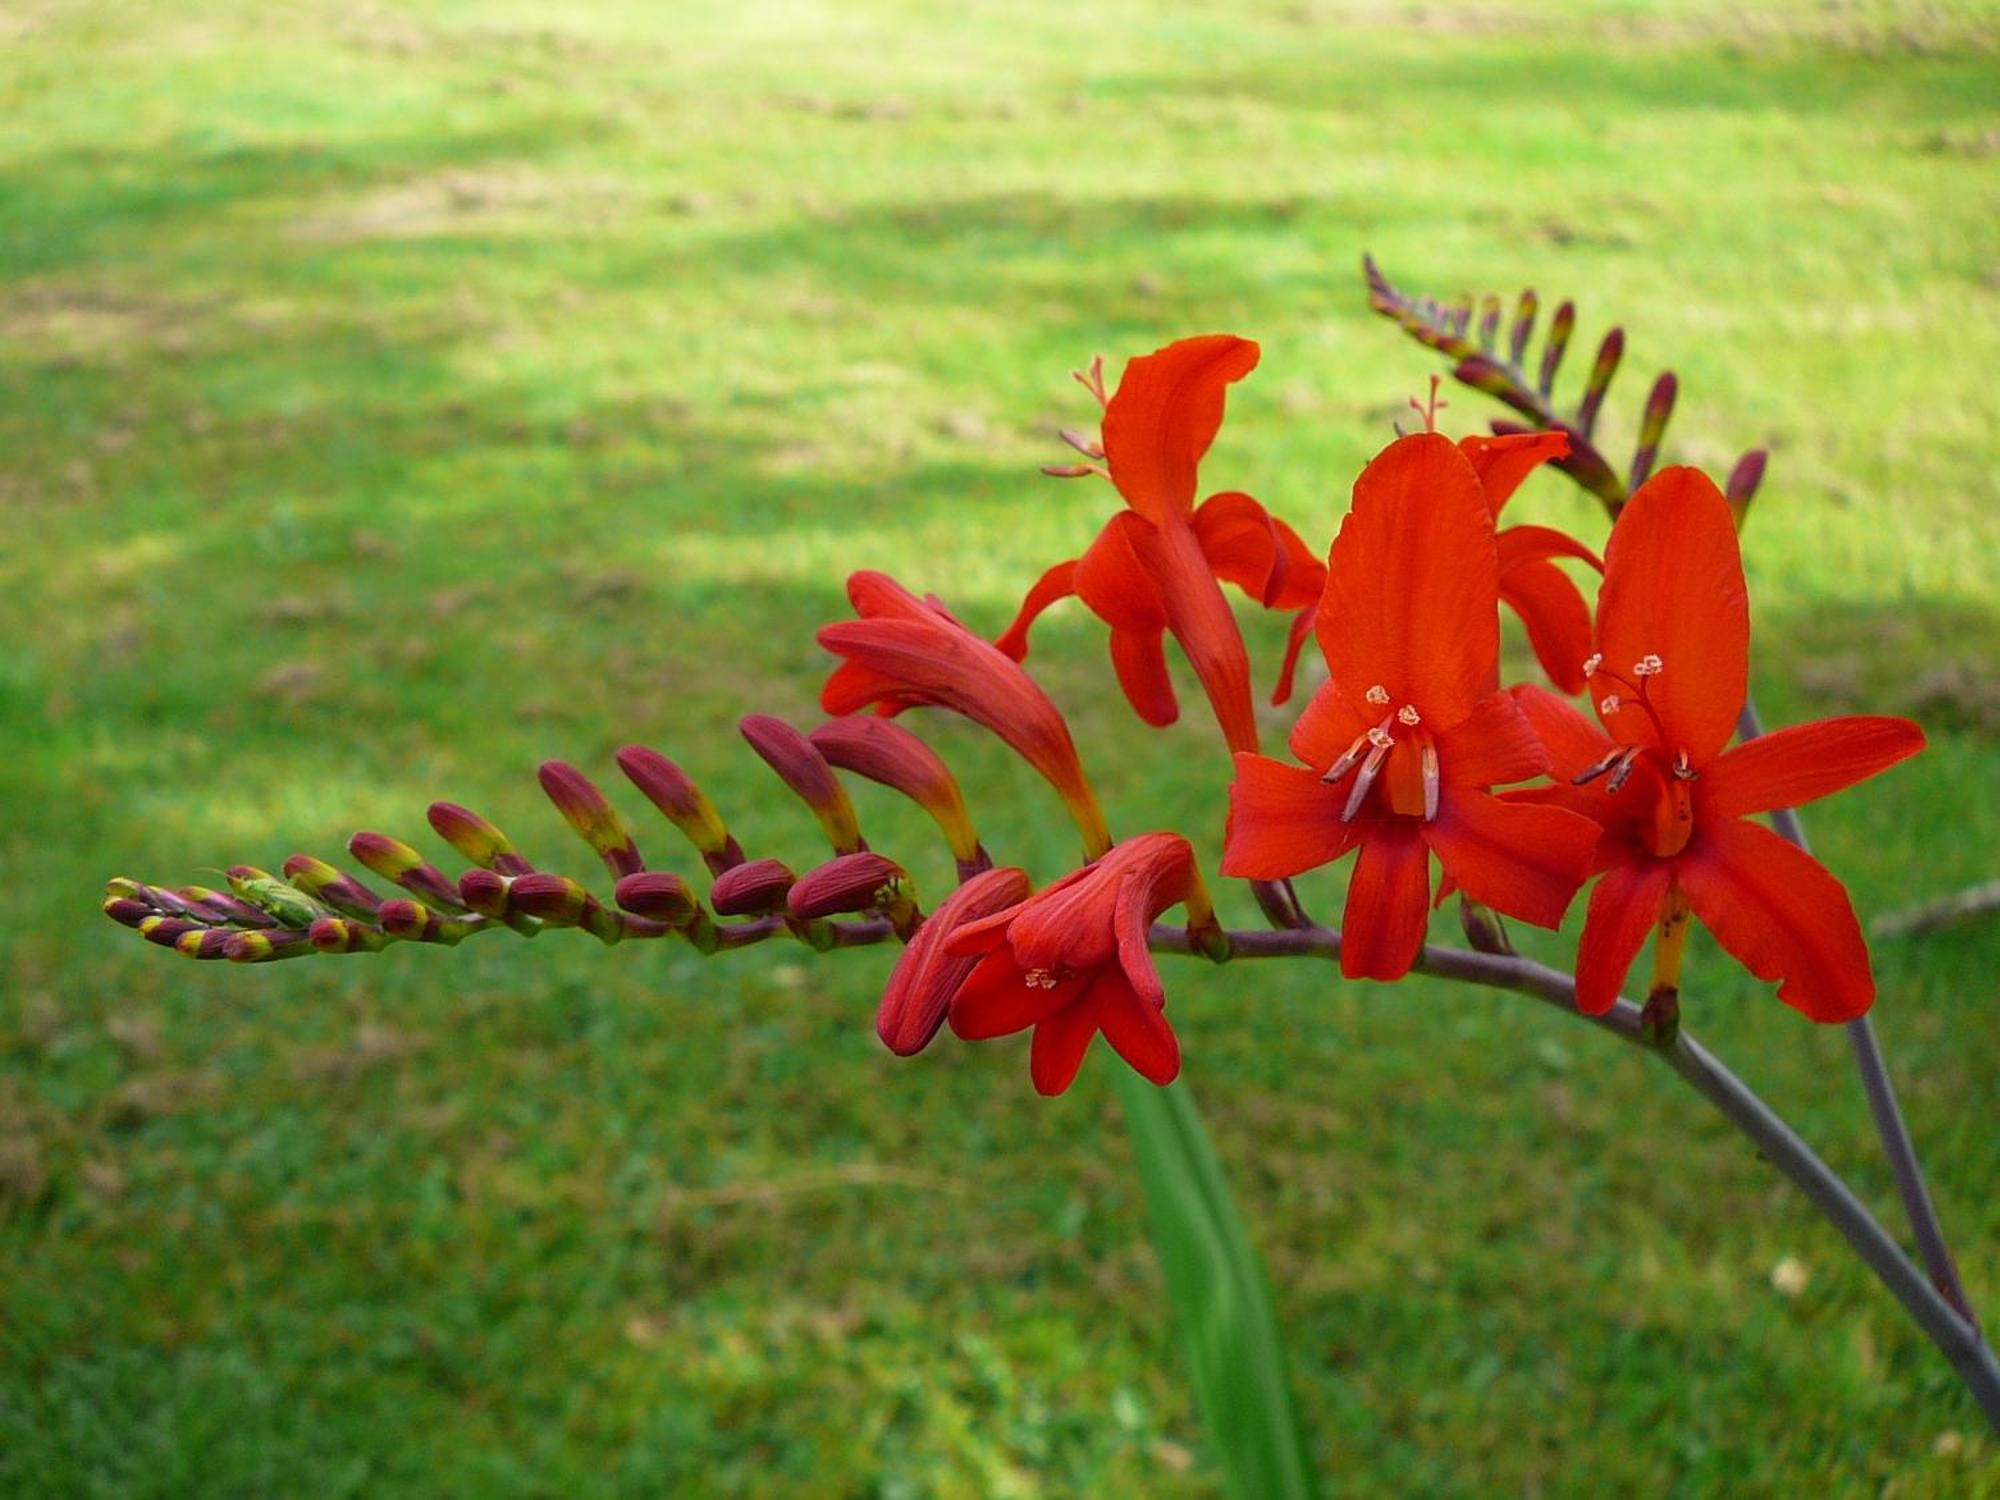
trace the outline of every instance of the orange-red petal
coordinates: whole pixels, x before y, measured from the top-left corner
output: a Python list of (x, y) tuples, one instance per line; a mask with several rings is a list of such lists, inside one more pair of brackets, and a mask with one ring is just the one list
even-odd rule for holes
[(1500, 599), (1521, 619), (1538, 662), (1551, 681), (1565, 693), (1580, 694), (1587, 685), (1582, 666), (1592, 647), (1592, 622), (1589, 608), (1576, 584), (1551, 562), (1526, 560), (1504, 568), (1500, 575)]
[(1386, 819), (1364, 839), (1350, 882), (1343, 918), (1341, 963), (1344, 977), (1391, 981), (1405, 976), (1423, 947), (1429, 912), (1429, 850), (1414, 819)]
[(949, 1021), (952, 1031), (964, 1040), (984, 1040), (1015, 1033), (1069, 1007), (1085, 993), (1093, 974), (1066, 975), (1051, 986), (1030, 985), (1012, 950), (1003, 945), (981, 957), (949, 1003)]
[(1178, 705), (1164, 657), (1161, 631), (1139, 632), (1115, 629), (1110, 634), (1110, 652), (1116, 676), (1127, 699), (1142, 721), (1157, 728), (1174, 723), (1178, 716)]
[(1245, 753), (1234, 756), (1236, 775), (1230, 787), (1222, 873), (1230, 877), (1267, 880), (1285, 878), (1336, 859), (1354, 846), (1365, 830), (1366, 820), (1341, 821), (1347, 789), (1327, 787), (1316, 772), (1290, 766), (1263, 756)]
[(1324, 566), (1289, 526), (1269, 514), (1255, 499), (1238, 491), (1213, 495), (1194, 512), (1193, 528), (1202, 552), (1215, 576), (1236, 585), (1255, 601), (1268, 608), (1298, 608), (1316, 602), (1324, 582)]
[(1073, 1081), (1097, 1031), (1102, 1004), (1089, 994), (1047, 1016), (1036, 1025), (1031, 1048), (1031, 1075), (1037, 1092), (1045, 1096), (1055, 1096), (1065, 1092)]
[(1512, 695), (1497, 691), (1481, 699), (1461, 723), (1435, 736), (1441, 780), (1445, 786), (1483, 788), (1516, 782), (1547, 773), (1551, 760), (1533, 725)]
[(1005, 867), (982, 871), (960, 886), (922, 925), (898, 959), (878, 1008), (877, 1031), (884, 1044), (899, 1055), (912, 1055), (928, 1044), (942, 1023), (951, 1000), (980, 961), (977, 957), (946, 954), (944, 943), (963, 923), (1025, 901), (1031, 889), (1024, 871)]
[(1648, 861), (1615, 865), (1605, 872), (1591, 892), (1577, 960), (1576, 991), (1579, 1010), (1590, 1015), (1602, 1015), (1614, 1007), (1631, 965), (1655, 925), (1672, 878), (1670, 863)]
[(1491, 514), (1471, 464), (1449, 440), (1435, 434), (1414, 434), (1395, 441), (1368, 465), (1356, 483), (1353, 507), (1332, 547), (1328, 581), (1315, 626), (1334, 680), (1360, 713), (1369, 688), (1380, 685), (1395, 704), (1414, 704), (1433, 733), (1454, 726), (1491, 689), (1498, 649), (1498, 574)]
[(1097, 1006), (1096, 1023), (1112, 1048), (1139, 1074), (1158, 1086), (1170, 1084), (1181, 1070), (1180, 1047), (1161, 1006), (1136, 993), (1124, 973), (1112, 969), (1101, 976), (1090, 996)]
[(1075, 578), (1078, 560), (1070, 560), (1051, 567), (1033, 585), (1008, 628), (995, 642), (998, 649), (1018, 662), (1027, 655), (1029, 630), (1040, 614), (1053, 604), (1076, 593)]
[(1289, 700), (1293, 690), (1296, 668), (1303, 647), (1311, 633), (1317, 609), (1317, 596), (1313, 602), (1298, 610), (1289, 628), (1282, 662), (1271, 700), (1273, 705), (1279, 705)]
[(1092, 612), (1116, 629), (1142, 632), (1162, 630), (1168, 622), (1167, 610), (1153, 576), (1137, 549), (1139, 543), (1153, 531), (1151, 523), (1128, 511), (1118, 513), (1108, 522), (1076, 565), (1072, 578), (1076, 594)]
[(1762, 980), (1779, 982), (1778, 998), (1816, 1021), (1841, 1024), (1867, 1012), (1876, 994), (1866, 945), (1845, 888), (1817, 860), (1762, 826), (1741, 820), (1725, 820), (1705, 825), (1677, 862), (1679, 880), (1693, 910), (1722, 946)]
[(1702, 818), (1727, 818), (1798, 806), (1862, 781), (1917, 753), (1926, 744), (1922, 729), (1907, 719), (1859, 714), (1784, 728), (1734, 746), (1708, 766), (1697, 785), (1696, 806)]
[(1749, 630), (1748, 602), (1734, 520), (1724, 497), (1709, 478), (1693, 468), (1673, 467), (1654, 475), (1625, 505), (1610, 535), (1596, 621), (1596, 645), (1605, 669), (1625, 679), (1616, 685), (1603, 675), (1592, 678), (1592, 694), (1634, 698), (1636, 663), (1657, 656), (1658, 674), (1643, 678), (1647, 697), (1672, 742), (1660, 744), (1649, 717), (1632, 704), (1607, 717), (1607, 728), (1625, 744), (1657, 744), (1670, 759), (1684, 750), (1698, 771), (1728, 743), (1746, 695)]
[(1183, 339), (1129, 362), (1106, 409), (1101, 429), (1106, 465), (1119, 492), (1139, 515), (1155, 521), (1191, 514), (1197, 484), (1197, 470), (1222, 421), (1227, 386), (1250, 372), (1261, 355), (1255, 342), (1220, 334)]
[(1472, 435), (1461, 440), (1459, 447), (1478, 475), (1490, 507), (1495, 517), (1530, 473), (1543, 462), (1568, 456), (1570, 445), (1567, 433), (1557, 430), (1499, 435)]
[(1558, 807), (1506, 802), (1480, 791), (1456, 788), (1442, 799), (1437, 817), (1424, 831), (1446, 875), (1475, 899), (1502, 913), (1545, 928), (1555, 928), (1588, 874), (1600, 829), (1588, 819)]

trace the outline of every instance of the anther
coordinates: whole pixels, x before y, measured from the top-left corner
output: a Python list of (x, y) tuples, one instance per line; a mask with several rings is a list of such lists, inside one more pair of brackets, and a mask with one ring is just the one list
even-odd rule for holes
[[(1385, 728), (1378, 726), (1368, 731), (1366, 737), (1372, 747), (1378, 752), (1386, 752), (1394, 743), (1394, 738)], [(1371, 759), (1376, 758), (1371, 754)]]
[(1379, 683), (1368, 689), (1364, 696), (1366, 701), (1372, 705), (1379, 706), (1386, 706), (1390, 701), (1390, 695), (1385, 687)]
[(1037, 968), (1026, 971), (1023, 976), (1025, 985), (1031, 988), (1050, 990), (1054, 989), (1058, 982), (1055, 975), (1049, 969)]
[(1439, 806), (1441, 783), (1438, 755), (1434, 744), (1426, 743), (1422, 750), (1422, 781), (1424, 801), (1424, 821), (1435, 821)]
[(1582, 666), (1582, 671), (1586, 677), (1595, 674), (1601, 665), (1603, 658), (1601, 653), (1594, 653), (1586, 658)]
[(1420, 721), (1420, 715), (1417, 709), (1411, 705), (1405, 705), (1397, 712), (1397, 719), (1406, 726), (1416, 726)]
[(1606, 785), (1607, 793), (1617, 793), (1629, 779), (1638, 761), (1640, 751), (1635, 747), (1628, 751), (1612, 773)]
[(1688, 754), (1683, 748), (1678, 754), (1673, 766), (1673, 773), (1677, 779), (1684, 781), (1691, 781), (1697, 778), (1697, 773), (1692, 769)]
[(1355, 779), (1350, 795), (1342, 813), (1342, 822), (1353, 822), (1377, 777), (1393, 743), (1384, 731), (1377, 729), (1370, 732), (1370, 739), (1373, 746)]
[(1659, 675), (1663, 670), (1663, 660), (1656, 654), (1649, 654), (1642, 657), (1633, 667), (1633, 675), (1641, 677)]
[(1609, 772), (1619, 761), (1629, 753), (1627, 747), (1620, 747), (1609, 752), (1599, 760), (1572, 778), (1572, 785), (1580, 786), (1585, 785)]
[(1601, 715), (1608, 716), (1617, 713), (1623, 705), (1619, 694), (1607, 694), (1598, 704), (1598, 708)]

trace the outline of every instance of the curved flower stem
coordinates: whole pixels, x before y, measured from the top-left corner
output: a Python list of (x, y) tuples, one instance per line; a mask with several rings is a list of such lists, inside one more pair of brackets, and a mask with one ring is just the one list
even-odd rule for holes
[[(2000, 1432), (2000, 1364), (1974, 1324), (1954, 1307), (1845, 1183), (1769, 1106), (1685, 1031), (1663, 1046), (1646, 1040), (1640, 1007), (1622, 998), (1605, 1015), (1588, 1016), (1577, 1010), (1573, 977), (1526, 958), (1426, 946), (1414, 967), (1422, 973), (1530, 995), (1569, 1015), (1587, 1021), (1657, 1057), (1742, 1132), (1777, 1169), (1788, 1177), (1846, 1240), (1950, 1362), (1995, 1430)], [(1280, 931), (1230, 933), (1232, 957), (1339, 956), (1341, 938), (1338, 930), (1314, 926)], [(1150, 933), (1150, 946), (1158, 952), (1193, 952), (1185, 931), (1157, 924)]]
[[(1978, 1323), (1950, 1251), (1870, 1018), (1866, 1013), (1845, 1026), (1868, 1103), (1922, 1260), (1933, 1284), (1951, 1306), (1977, 1333)], [(1803, 851), (1811, 852), (1796, 809), (1780, 808), (1772, 812), (1774, 831)], [(1753, 698), (1746, 698), (1739, 720), (1739, 738), (1749, 740), (1764, 732)]]

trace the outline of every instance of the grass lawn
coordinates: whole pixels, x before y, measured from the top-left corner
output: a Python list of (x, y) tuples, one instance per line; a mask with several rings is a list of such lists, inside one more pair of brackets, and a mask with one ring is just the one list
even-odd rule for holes
[[(1254, 492), (1320, 545), (1430, 358), (1364, 309), (1361, 250), (1413, 289), (1538, 288), (1580, 302), (1578, 366), (1611, 320), (1631, 333), (1607, 423), (1622, 456), (1653, 370), (1683, 376), (1669, 457), (1720, 467), (1753, 442), (1774, 456), (1745, 540), (1757, 615), (1752, 682), (1773, 722), (1867, 708), (1915, 715), (1931, 752), (1808, 819), (1864, 917), (1993, 876), (2000, 823), (2000, 234), (2000, 10), (1965, 5), (1260, 3), (1203, 9), (1113, 4), (93, 3), (16, 0), (0, 23), (0, 1334), (0, 1486), (17, 1495), (1214, 1495), (1101, 1049), (1061, 1101), (1034, 1098), (1020, 1041), (891, 1059), (868, 1025), (889, 954), (597, 946), (574, 934), (259, 968), (186, 964), (102, 920), (102, 880), (337, 852), (357, 826), (417, 837), (437, 795), (487, 811), (532, 854), (570, 842), (532, 780), (549, 755), (607, 778), (619, 743), (659, 744), (699, 776), (752, 850), (810, 863), (816, 831), (733, 734), (753, 708), (808, 723), (846, 571), (883, 566), (994, 632), (1033, 576), (1095, 534), (1111, 492), (1034, 473), (1091, 414), (1068, 369), (1218, 328), (1263, 341), (1204, 478)], [(1800, 1197), (1664, 1071), (1526, 1000), (1421, 983), (1346, 985), (1321, 964), (1168, 971), (1188, 1072), (1272, 1270), (1307, 1421), (1333, 1495), (2000, 1495), (2000, 1451), (1946, 1365)], [(2000, 1321), (2000, 925), (1879, 948), (1879, 1024), (1974, 1300)], [(1143, 732), (1112, 689), (1101, 628), (1070, 606), (1040, 628), (1035, 664), (1073, 720), (1118, 829), (1180, 825), (1214, 860), (1227, 767), (1197, 694), (1177, 729)], [(1900, 1226), (1842, 1035), (1811, 1027), (1697, 938), (1685, 1017)], [(1070, 850), (1046, 791), (970, 729), (920, 715), (965, 782), (995, 853), (1054, 875)], [(864, 825), (937, 893), (948, 865), (920, 819), (862, 788)], [(1601, 535), (1590, 503), (1551, 474), (1524, 493), (1520, 514)], [(1337, 912), (1339, 872), (1304, 882), (1311, 905)], [(1492, 413), (1461, 391), (1446, 417), (1467, 427)], [(1249, 624), (1267, 674), (1282, 623)], [(691, 865), (656, 821), (641, 846)], [(1564, 962), (1575, 930), (1525, 945)]]

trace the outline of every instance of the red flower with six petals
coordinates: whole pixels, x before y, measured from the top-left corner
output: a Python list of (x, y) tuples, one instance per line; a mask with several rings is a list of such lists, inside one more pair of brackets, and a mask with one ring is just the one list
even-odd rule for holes
[(1036, 1089), (1044, 1095), (1061, 1094), (1074, 1079), (1089, 1045), (1099, 1031), (1126, 1062), (1154, 1084), (1169, 1084), (1180, 1072), (1180, 1046), (1165, 1018), (1163, 989), (1147, 941), (1152, 920), (1175, 904), (1187, 904), (1191, 926), (1213, 922), (1208, 899), (1188, 842), (1176, 834), (1152, 833), (1125, 839), (1099, 859), (1009, 909), (958, 927), (942, 944), (945, 956), (979, 959), (950, 1002), (949, 1025), (964, 1040), (988, 1039), (1034, 1027), (1030, 1069)]
[(1596, 650), (1585, 666), (1604, 734), (1563, 701), (1534, 688), (1515, 691), (1550, 752), (1554, 774), (1569, 784), (1509, 794), (1521, 804), (1561, 805), (1595, 818), (1603, 830), (1594, 864), (1604, 872), (1591, 896), (1576, 969), (1578, 1004), (1589, 1014), (1609, 1010), (1646, 935), (1659, 926), (1665, 942), (1660, 986), (1677, 984), (1679, 936), (1689, 910), (1759, 979), (1779, 982), (1778, 997), (1818, 1022), (1845, 1022), (1868, 1011), (1875, 994), (1865, 941), (1844, 888), (1819, 862), (1748, 817), (1816, 799), (1878, 773), (1924, 747), (1923, 732), (1907, 719), (1854, 715), (1782, 729), (1727, 749), (1746, 695), (1749, 627), (1747, 594), (1733, 517), (1720, 490), (1699, 470), (1672, 467), (1656, 475), (1628, 501), (1611, 533), (1596, 620)]
[(1232, 581), (1266, 607), (1297, 611), (1275, 702), (1289, 696), (1292, 668), (1325, 572), (1294, 531), (1244, 493), (1217, 493), (1196, 509), (1197, 468), (1223, 420), (1226, 386), (1250, 372), (1260, 357), (1256, 343), (1224, 334), (1184, 339), (1130, 361), (1103, 414), (1102, 443), (1106, 472), (1130, 508), (1114, 516), (1081, 559), (1056, 565), (1035, 584), (998, 646), (1016, 660), (1025, 657), (1030, 625), (1048, 606), (1073, 593), (1112, 628), (1111, 655), (1123, 692), (1143, 721), (1158, 726), (1174, 722), (1179, 711), (1162, 650), (1163, 633), (1172, 633), (1196, 672), (1232, 751), (1257, 748), (1247, 650), (1218, 579)]
[(1549, 760), (1513, 699), (1497, 690), (1499, 567), (1489, 503), (1472, 464), (1448, 439), (1429, 433), (1401, 437), (1364, 469), (1330, 558), (1327, 586), (1314, 624), (1332, 674), (1292, 731), (1291, 748), (1308, 770), (1247, 753), (1236, 755), (1223, 873), (1255, 879), (1285, 878), (1359, 849), (1343, 922), (1342, 970), (1350, 978), (1396, 979), (1408, 971), (1422, 947), (1429, 909), (1429, 855), (1474, 899), (1531, 923), (1554, 927), (1587, 873), (1597, 827), (1564, 809), (1506, 803), (1487, 789), (1543, 773)]

